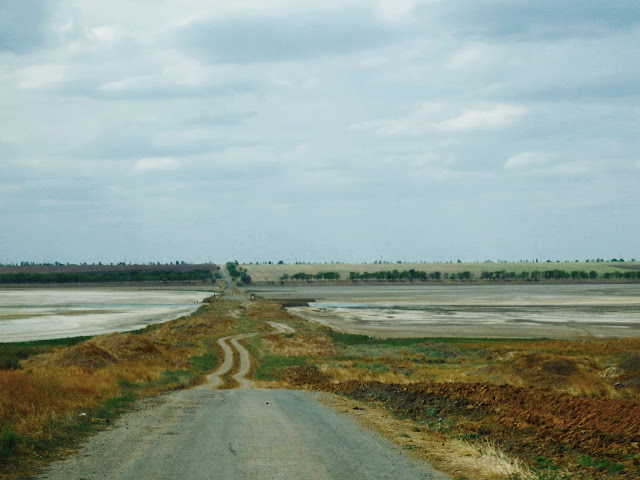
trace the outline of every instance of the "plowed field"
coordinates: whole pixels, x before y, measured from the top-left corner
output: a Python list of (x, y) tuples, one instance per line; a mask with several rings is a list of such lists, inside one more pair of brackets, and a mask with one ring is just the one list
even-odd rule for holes
[(476, 439), (488, 439), (500, 445), (504, 450), (521, 458), (537, 470), (566, 470), (571, 472), (571, 477), (580, 479), (609, 478), (614, 475), (640, 479), (640, 401), (579, 397), (549, 389), (523, 388), (507, 385), (448, 383), (386, 384), (375, 382), (348, 382), (338, 385), (327, 383), (319, 372), (304, 367), (290, 370), (289, 380), (295, 383), (338, 392), (358, 399), (381, 403), (397, 414), (407, 416), (434, 429), (444, 430), (461, 438)]

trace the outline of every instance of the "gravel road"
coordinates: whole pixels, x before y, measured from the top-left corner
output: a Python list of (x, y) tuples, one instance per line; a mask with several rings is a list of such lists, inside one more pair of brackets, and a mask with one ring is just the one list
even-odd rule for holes
[[(113, 427), (94, 436), (74, 455), (48, 467), (36, 478), (54, 480), (177, 480), (212, 480), (216, 479), (233, 480), (313, 480), (346, 479), (350, 480), (397, 479), (410, 480), (425, 479), (444, 480), (448, 477), (409, 457), (389, 441), (358, 426), (351, 418), (330, 409), (317, 401), (318, 394), (291, 390), (251, 389), (253, 382), (246, 378), (251, 366), (250, 354), (239, 341), (258, 334), (250, 333), (225, 337), (217, 340), (224, 353), (223, 364), (207, 378), (207, 383), (195, 389), (180, 391), (141, 402), (136, 409), (120, 418)], [(233, 376), (240, 388), (231, 390), (215, 390), (223, 384), (223, 376), (233, 370), (237, 371)], [(294, 333), (293, 328), (282, 323), (269, 322), (277, 333)], [(233, 349), (238, 352), (239, 365), (234, 365)]]
[(86, 480), (205, 479), (241, 480), (246, 479), (294, 480), (305, 479), (382, 479), (432, 479), (443, 480), (449, 477), (429, 469), (427, 465), (406, 456), (389, 441), (360, 427), (344, 414), (339, 414), (318, 402), (314, 393), (288, 390), (236, 389), (232, 390), (189, 390), (177, 392), (142, 403), (138, 410), (125, 415), (111, 428), (95, 436), (75, 455), (49, 467), (37, 478), (55, 480), (82, 479)]

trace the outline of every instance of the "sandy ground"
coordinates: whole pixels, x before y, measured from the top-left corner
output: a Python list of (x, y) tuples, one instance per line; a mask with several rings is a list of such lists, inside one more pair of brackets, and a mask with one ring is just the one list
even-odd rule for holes
[(589, 285), (546, 284), (540, 285), (398, 286), (363, 286), (257, 287), (250, 290), (260, 296), (277, 300), (301, 298), (317, 300), (308, 307), (293, 307), (290, 311), (307, 319), (344, 332), (391, 337), (421, 337), (438, 336), (461, 337), (526, 337), (549, 338), (628, 337), (640, 336), (640, 285)]
[(150, 324), (166, 321), (191, 313), (197, 309), (204, 298), (212, 294), (212, 291), (146, 289), (130, 288), (126, 289), (72, 288), (57, 289), (53, 288), (39, 289), (0, 289), (0, 341), (9, 342), (101, 334), (109, 332), (134, 330)]

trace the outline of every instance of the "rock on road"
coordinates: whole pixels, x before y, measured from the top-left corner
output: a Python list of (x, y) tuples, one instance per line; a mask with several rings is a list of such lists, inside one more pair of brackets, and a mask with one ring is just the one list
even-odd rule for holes
[(257, 479), (281, 480), (368, 479), (425, 479), (444, 480), (450, 477), (430, 469), (428, 465), (408, 457), (388, 440), (363, 429), (344, 414), (339, 414), (317, 401), (317, 394), (303, 391), (257, 389), (214, 390), (194, 389), (176, 392), (144, 402), (140, 408), (121, 417), (113, 427), (96, 435), (74, 455), (45, 469), (38, 479), (61, 480), (75, 479), (96, 480), (174, 480), (178, 479), (201, 480), (223, 479), (228, 480)]

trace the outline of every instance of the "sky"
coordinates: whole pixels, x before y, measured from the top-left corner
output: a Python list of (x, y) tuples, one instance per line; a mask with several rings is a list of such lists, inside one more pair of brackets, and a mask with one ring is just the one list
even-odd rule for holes
[(319, 3), (297, 0), (153, 0), (96, 2), (91, 0), (0, 0), (0, 263), (34, 262), (269, 261), (339, 262), (556, 259), (640, 258), (640, 8), (638, 0), (481, 0), (325, 0)]

